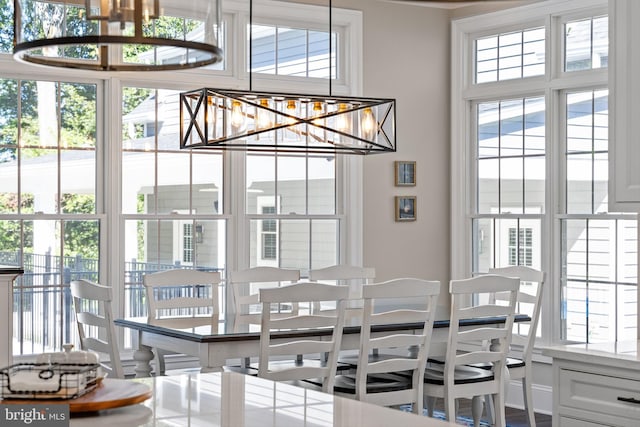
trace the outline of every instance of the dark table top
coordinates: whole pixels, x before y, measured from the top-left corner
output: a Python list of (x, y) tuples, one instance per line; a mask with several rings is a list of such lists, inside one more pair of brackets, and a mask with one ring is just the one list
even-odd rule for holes
[[(222, 342), (252, 340), (260, 340), (259, 326), (254, 326), (254, 330), (233, 332), (232, 320), (226, 323), (222, 317), (217, 330), (212, 333), (211, 328), (207, 326), (189, 329), (175, 329), (148, 324), (146, 318), (133, 318), (129, 319), (117, 319), (113, 321), (115, 325), (132, 329), (183, 339), (190, 341), (203, 343), (220, 341)], [(505, 317), (492, 317), (490, 318), (464, 319), (460, 320), (460, 326), (467, 326), (483, 324), (489, 325), (505, 322)], [(378, 332), (421, 328), (422, 324), (417, 323), (378, 325), (371, 329)], [(343, 334), (352, 334), (360, 332), (360, 326), (345, 326)], [(332, 333), (330, 329), (309, 331), (309, 336), (328, 335)], [(304, 333), (296, 332), (292, 334), (286, 331), (275, 332), (283, 338), (293, 336), (297, 337), (304, 336)], [(449, 319), (435, 321), (434, 328), (449, 328)], [(526, 322), (532, 320), (528, 315), (516, 314), (515, 322)]]
[(23, 274), (25, 270), (21, 267), (15, 266), (10, 266), (0, 265), (0, 274)]

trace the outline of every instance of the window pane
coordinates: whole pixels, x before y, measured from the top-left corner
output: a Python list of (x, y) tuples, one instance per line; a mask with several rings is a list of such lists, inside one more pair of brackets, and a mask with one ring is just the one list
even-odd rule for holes
[(311, 248), (311, 266), (308, 268), (321, 268), (333, 265), (339, 264), (338, 240), (339, 234), (339, 222), (336, 220), (313, 220), (311, 223), (312, 227), (311, 234), (312, 241)]
[(336, 214), (336, 180), (335, 176), (336, 158), (332, 155), (327, 155), (323, 156), (308, 156), (309, 177), (308, 188), (308, 210), (309, 214)]
[(544, 98), (536, 97), (495, 102), (481, 103), (477, 105), (478, 141), (478, 174), (477, 178), (478, 192), (478, 213), (544, 213), (545, 151), (545, 139)]
[(607, 162), (608, 138), (608, 94), (605, 90), (569, 93), (566, 95), (567, 103), (567, 118), (566, 131), (567, 143), (566, 166), (566, 204), (567, 213), (578, 214), (604, 213), (608, 211), (608, 166)]
[(221, 214), (224, 212), (223, 201), (223, 179), (222, 175), (223, 167), (223, 157), (221, 153), (211, 152), (213, 153), (192, 152), (191, 156), (192, 160), (192, 199), (194, 212), (198, 214)]
[(523, 203), (524, 197), (523, 179), (524, 171), (522, 157), (518, 158), (504, 158), (500, 160), (500, 212), (505, 213), (522, 214), (524, 209)]
[[(19, 172), (17, 166), (18, 146), (17, 142), (18, 134), (18, 96), (19, 85), (18, 81), (11, 79), (0, 79), (0, 129), (0, 213), (18, 213), (20, 205), (18, 198), (18, 182)], [(3, 24), (0, 24), (1, 29)]]
[(264, 155), (248, 155), (246, 157), (246, 199), (247, 213), (250, 214), (262, 213), (258, 206), (258, 200), (260, 200), (261, 206), (265, 204), (276, 207), (278, 213), (280, 208), (276, 203), (275, 193), (276, 189), (276, 157)]
[(313, 31), (308, 29), (260, 24), (252, 24), (252, 54), (251, 63), (252, 71), (258, 73), (317, 78), (329, 78), (329, 56), (331, 52), (331, 78), (337, 78), (336, 72), (337, 68), (336, 59), (338, 55), (337, 33), (332, 34), (331, 46), (329, 46), (329, 32)]
[(307, 47), (307, 32), (304, 30), (298, 30), (280, 27), (278, 30), (278, 48), (277, 52), (278, 64), (277, 74), (281, 75), (300, 76), (305, 77), (307, 74), (307, 60), (308, 56)]
[(570, 21), (565, 24), (565, 71), (569, 72), (572, 71), (605, 68), (608, 66), (608, 17), (605, 16), (575, 21)]
[(477, 194), (477, 209), (478, 213), (495, 213), (500, 205), (499, 198), (499, 159), (481, 159), (478, 161)]
[(22, 263), (25, 271), (14, 287), (14, 342), (13, 355), (33, 354), (60, 350), (64, 342), (79, 345), (73, 319), (69, 284), (72, 280), (83, 279), (98, 281), (99, 273), (99, 222), (95, 220), (74, 220), (70, 221), (50, 220), (38, 220), (36, 221), (18, 221), (11, 223), (0, 223), (0, 226), (21, 227), (23, 237), (22, 241), (17, 240), (8, 246), (20, 247), (24, 251)]
[(0, 52), (7, 53), (11, 53), (13, 49), (14, 28), (13, 27), (13, 2), (9, 1), (4, 1), (2, 9), (2, 19), (0, 19)]
[[(313, 265), (332, 265), (338, 263), (338, 233), (339, 229), (337, 220), (280, 220), (263, 219), (259, 220), (252, 220), (250, 224), (251, 239), (250, 250), (250, 266), (271, 266), (294, 269), (299, 269), (305, 272)], [(264, 222), (269, 222), (268, 228), (272, 229), (274, 222), (277, 233), (265, 232)], [(268, 257), (272, 252), (264, 253), (265, 249), (276, 252), (276, 258)]]
[(475, 45), (475, 83), (493, 82), (542, 75), (545, 71), (545, 29), (541, 27), (517, 32), (504, 33), (488, 37), (477, 39)]
[[(327, 32), (310, 31), (308, 32), (309, 44), (308, 49), (309, 53), (308, 76), (315, 78), (323, 78), (327, 77), (327, 71), (329, 68), (329, 58), (328, 51), (329, 45), (329, 37)], [(332, 65), (335, 65), (335, 53), (336, 46), (334, 43), (331, 48), (332, 50)], [(334, 34), (332, 42), (335, 43), (335, 36)], [(335, 70), (335, 66), (331, 68)]]
[(482, 218), (473, 220), (473, 225), (474, 272), (479, 273), (487, 272), (489, 268), (522, 265), (534, 268), (541, 269), (542, 240), (541, 219), (521, 219)]
[(635, 338), (636, 330), (635, 320), (636, 310), (637, 243), (635, 241), (636, 226), (634, 221), (607, 219), (587, 219), (583, 220), (562, 220), (563, 248), (563, 274), (561, 279), (563, 284), (562, 300), (564, 328), (564, 338), (584, 342), (600, 342)]
[(254, 24), (252, 28), (253, 37), (252, 44), (252, 59), (251, 64), (252, 68), (251, 72), (256, 72), (268, 74), (275, 74), (276, 56), (276, 27)]
[(277, 194), (280, 204), (280, 212), (284, 214), (307, 214), (307, 185), (306, 178), (307, 164), (305, 156), (277, 156)]

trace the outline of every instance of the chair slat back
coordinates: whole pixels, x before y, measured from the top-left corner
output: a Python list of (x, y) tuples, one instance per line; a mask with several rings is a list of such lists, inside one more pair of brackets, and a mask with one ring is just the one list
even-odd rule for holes
[(264, 266), (260, 266), (230, 273), (227, 283), (231, 288), (235, 309), (234, 330), (239, 331), (246, 325), (259, 325), (261, 322), (261, 312), (259, 300), (259, 290), (262, 288), (269, 288), (278, 287), (294, 283), (300, 280), (300, 270)]
[[(323, 268), (317, 269), (313, 269), (309, 271), (309, 280), (314, 281), (320, 281), (332, 283), (349, 287), (352, 300), (347, 304), (347, 311), (345, 321), (347, 325), (352, 325), (358, 323), (361, 316), (361, 304), (362, 286), (374, 282), (376, 274), (375, 268), (369, 267), (363, 267), (345, 264), (339, 264)], [(320, 310), (324, 311), (328, 309), (327, 307), (314, 306), (314, 310)]]
[(375, 268), (364, 267), (342, 264), (339, 265), (335, 265), (319, 269), (313, 269), (309, 271), (309, 280), (314, 281), (320, 281), (324, 280), (339, 281), (362, 280), (367, 282), (375, 279)]
[[(535, 342), (541, 311), (543, 290), (546, 277), (546, 273), (542, 271), (525, 266), (512, 266), (506, 267), (489, 269), (489, 273), (519, 278), (520, 284), (517, 300), (516, 312), (521, 313), (526, 313), (531, 317), (531, 321), (525, 324), (520, 322), (514, 326), (512, 339), (512, 343), (522, 346), (522, 359), (530, 363)], [(495, 301), (505, 301), (509, 297), (503, 293), (495, 293)], [(525, 332), (522, 331), (526, 328)]]
[(219, 293), (220, 273), (183, 269), (174, 269), (143, 275), (143, 284), (146, 290), (148, 314), (148, 323), (155, 325), (181, 329), (194, 328), (200, 326), (211, 326), (212, 331), (217, 331), (220, 310), (219, 303)]
[[(454, 373), (457, 366), (469, 364), (493, 362), (494, 378), (493, 388), (501, 383), (507, 354), (511, 341), (518, 290), (520, 283), (519, 279), (496, 275), (484, 275), (467, 279), (455, 280), (450, 281), (451, 306), (449, 334), (447, 346), (445, 368), (445, 383), (452, 387), (454, 383)], [(478, 318), (490, 318), (496, 316), (505, 316), (505, 322), (496, 326), (471, 325), (460, 328), (460, 320), (471, 317)], [(488, 301), (490, 296), (498, 292), (505, 292), (509, 294), (508, 304), (504, 306)], [(480, 301), (487, 301), (471, 307), (469, 302), (475, 300)], [(487, 347), (484, 343), (492, 341), (491, 345)], [(487, 384), (487, 390), (492, 388)]]
[[(83, 279), (71, 281), (70, 287), (78, 330), (81, 350), (100, 352), (102, 368), (112, 377), (117, 378), (124, 378), (124, 373), (121, 363), (113, 319), (112, 304), (112, 287), (102, 285)], [(108, 355), (109, 361), (108, 365), (104, 360), (104, 355)]]
[[(340, 348), (344, 323), (344, 309), (349, 290), (345, 287), (312, 282), (299, 282), (289, 285), (276, 288), (264, 288), (259, 290), (259, 298), (262, 305), (259, 365), (258, 376), (278, 381), (286, 380), (323, 379), (323, 391), (332, 391), (335, 379), (338, 353)], [(312, 367), (293, 363), (286, 369), (271, 369), (270, 363), (274, 356), (286, 356), (291, 360), (311, 355), (320, 358), (326, 356), (327, 364)], [(306, 303), (314, 303), (333, 302), (339, 309), (329, 314), (316, 315), (308, 310), (297, 310), (292, 307)], [(317, 328), (326, 328), (331, 331), (329, 336), (322, 339), (298, 338), (291, 338), (290, 333), (294, 331), (299, 332)], [(282, 313), (275, 313), (270, 308), (274, 303), (290, 309), (287, 318), (282, 318)]]
[[(382, 282), (364, 285), (362, 289), (363, 303), (359, 357), (356, 375), (356, 399), (387, 406), (408, 403), (422, 407), (423, 378), (435, 319), (437, 302), (441, 287), (440, 282), (413, 278), (401, 278)], [(367, 377), (372, 374), (395, 374), (412, 371), (412, 388), (371, 393), (367, 389)], [(378, 324), (413, 322), (422, 325), (410, 333), (373, 334), (372, 328)], [(378, 354), (384, 354), (384, 358), (368, 360), (375, 350)], [(410, 306), (405, 305), (410, 301)]]

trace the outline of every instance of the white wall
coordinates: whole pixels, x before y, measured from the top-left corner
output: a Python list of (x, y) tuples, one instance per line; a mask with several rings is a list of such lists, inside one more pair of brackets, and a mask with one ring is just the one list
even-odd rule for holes
[[(378, 281), (397, 277), (417, 277), (443, 281), (443, 291), (449, 278), (449, 219), (450, 213), (449, 190), (449, 91), (450, 81), (449, 10), (437, 9), (377, 1), (339, 0), (333, 3), (339, 7), (363, 9), (364, 35), (363, 95), (395, 98), (397, 111), (397, 153), (364, 157), (364, 265), (375, 267)], [(416, 222), (394, 222), (394, 199), (396, 195), (417, 195)], [(395, 187), (393, 179), (395, 160), (416, 160), (416, 187)]]

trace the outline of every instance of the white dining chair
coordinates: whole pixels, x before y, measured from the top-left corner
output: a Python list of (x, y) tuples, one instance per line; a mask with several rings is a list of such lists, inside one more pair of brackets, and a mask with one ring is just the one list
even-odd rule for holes
[[(424, 392), (425, 402), (429, 415), (433, 416), (435, 398), (444, 398), (445, 418), (452, 421), (456, 419), (456, 399), (462, 398), (472, 399), (472, 414), (474, 426), (478, 426), (482, 414), (485, 394), (491, 395), (495, 409), (495, 426), (505, 427), (505, 395), (504, 381), (507, 374), (506, 357), (510, 346), (520, 279), (496, 275), (484, 275), (467, 279), (450, 280), (451, 307), (449, 333), (444, 364), (428, 363), (424, 378), (425, 384)], [(498, 292), (508, 293), (508, 305), (499, 305), (489, 302), (489, 297)], [(481, 319), (492, 319), (498, 316), (505, 316), (505, 322), (499, 325), (492, 324), (488, 326), (476, 320)], [(469, 366), (478, 363), (491, 363), (491, 369), (485, 369)], [(477, 321), (465, 323), (464, 319), (472, 318)], [(483, 345), (486, 342), (491, 342), (490, 346)]]
[[(512, 345), (506, 363), (510, 380), (521, 380), (524, 405), (530, 427), (536, 427), (534, 408), (532, 397), (533, 393), (532, 388), (533, 379), (532, 368), (532, 356), (540, 317), (542, 296), (546, 274), (545, 272), (524, 266), (511, 266), (507, 267), (489, 269), (489, 274), (495, 274), (519, 278), (520, 284), (517, 300), (516, 313), (529, 314), (531, 322), (519, 322), (513, 326)], [(508, 303), (508, 294), (498, 293), (490, 298), (490, 302), (503, 303)], [(492, 400), (486, 399), (489, 406)], [(484, 368), (488, 368), (485, 363)]]
[[(257, 329), (261, 323), (261, 305), (259, 301), (259, 289), (278, 287), (292, 284), (300, 280), (300, 271), (296, 269), (290, 269), (266, 266), (259, 266), (231, 272), (227, 280), (227, 284), (231, 289), (234, 307), (233, 332), (245, 332), (250, 330), (252, 325)], [(241, 359), (241, 365), (228, 365), (223, 368), (226, 370), (251, 375), (257, 375), (257, 363), (251, 363), (251, 357)], [(280, 307), (271, 307), (278, 312)], [(298, 306), (293, 307), (296, 311)]]
[(348, 326), (357, 323), (361, 319), (362, 299), (362, 285), (375, 282), (375, 268), (369, 267), (363, 267), (345, 264), (338, 264), (322, 268), (309, 270), (309, 280), (314, 281), (320, 281), (324, 283), (331, 283), (342, 286), (348, 286), (350, 291), (350, 297), (351, 301), (347, 304), (347, 309), (345, 321)]
[(338, 264), (322, 268), (309, 270), (309, 280), (314, 281), (333, 281), (337, 284), (342, 285), (349, 285), (356, 280), (356, 284), (367, 283), (371, 283), (375, 278), (376, 273), (375, 268), (369, 267), (363, 267), (345, 264)]
[[(337, 375), (334, 388), (335, 393), (353, 396), (359, 400), (386, 406), (394, 406), (404, 404), (411, 404), (413, 413), (422, 414), (423, 406), (423, 380), (436, 312), (437, 302), (440, 291), (440, 282), (411, 278), (400, 278), (378, 283), (365, 285), (362, 289), (363, 302), (363, 311), (358, 360), (355, 374)], [(424, 325), (412, 331), (379, 335), (372, 330), (377, 326), (387, 324), (414, 323)], [(376, 355), (372, 354), (374, 349), (381, 351)], [(405, 305), (410, 299), (411, 305)]]
[(259, 290), (263, 288), (279, 287), (297, 282), (300, 278), (300, 271), (295, 269), (290, 269), (262, 266), (230, 272), (226, 282), (231, 288), (235, 312), (234, 317), (234, 331), (238, 332), (243, 331), (249, 325), (260, 325), (261, 321), (261, 307), (259, 303)]
[[(148, 324), (178, 329), (190, 329), (203, 326), (211, 327), (211, 333), (217, 332), (219, 321), (219, 291), (218, 287), (221, 280), (219, 272), (209, 272), (185, 269), (174, 269), (143, 275), (143, 282), (146, 292), (148, 315)], [(156, 349), (157, 375), (165, 375), (165, 362), (164, 357), (166, 352)]]
[[(70, 288), (78, 331), (81, 350), (98, 352), (101, 357), (101, 367), (111, 378), (124, 378), (124, 372), (121, 362), (113, 320), (112, 305), (112, 287), (101, 285), (85, 279), (81, 279), (70, 282)], [(108, 356), (109, 362), (104, 361), (104, 355)]]
[[(300, 380), (311, 379), (321, 379), (323, 392), (332, 391), (337, 367), (337, 357), (340, 349), (344, 323), (344, 308), (348, 295), (348, 288), (333, 285), (311, 282), (299, 282), (294, 284), (276, 288), (264, 288), (259, 290), (259, 299), (262, 304), (260, 342), (260, 352), (258, 364), (258, 376), (272, 380), (293, 382), (299, 385), (304, 385)], [(307, 303), (325, 303), (327, 302), (335, 303), (338, 309), (329, 313), (315, 313), (309, 309), (294, 312), (292, 306)], [(286, 335), (292, 331), (303, 331), (324, 328), (328, 331), (326, 336), (314, 338), (302, 337), (294, 339)], [(291, 311), (289, 316), (281, 316), (282, 312), (277, 313), (269, 308), (277, 304)]]

